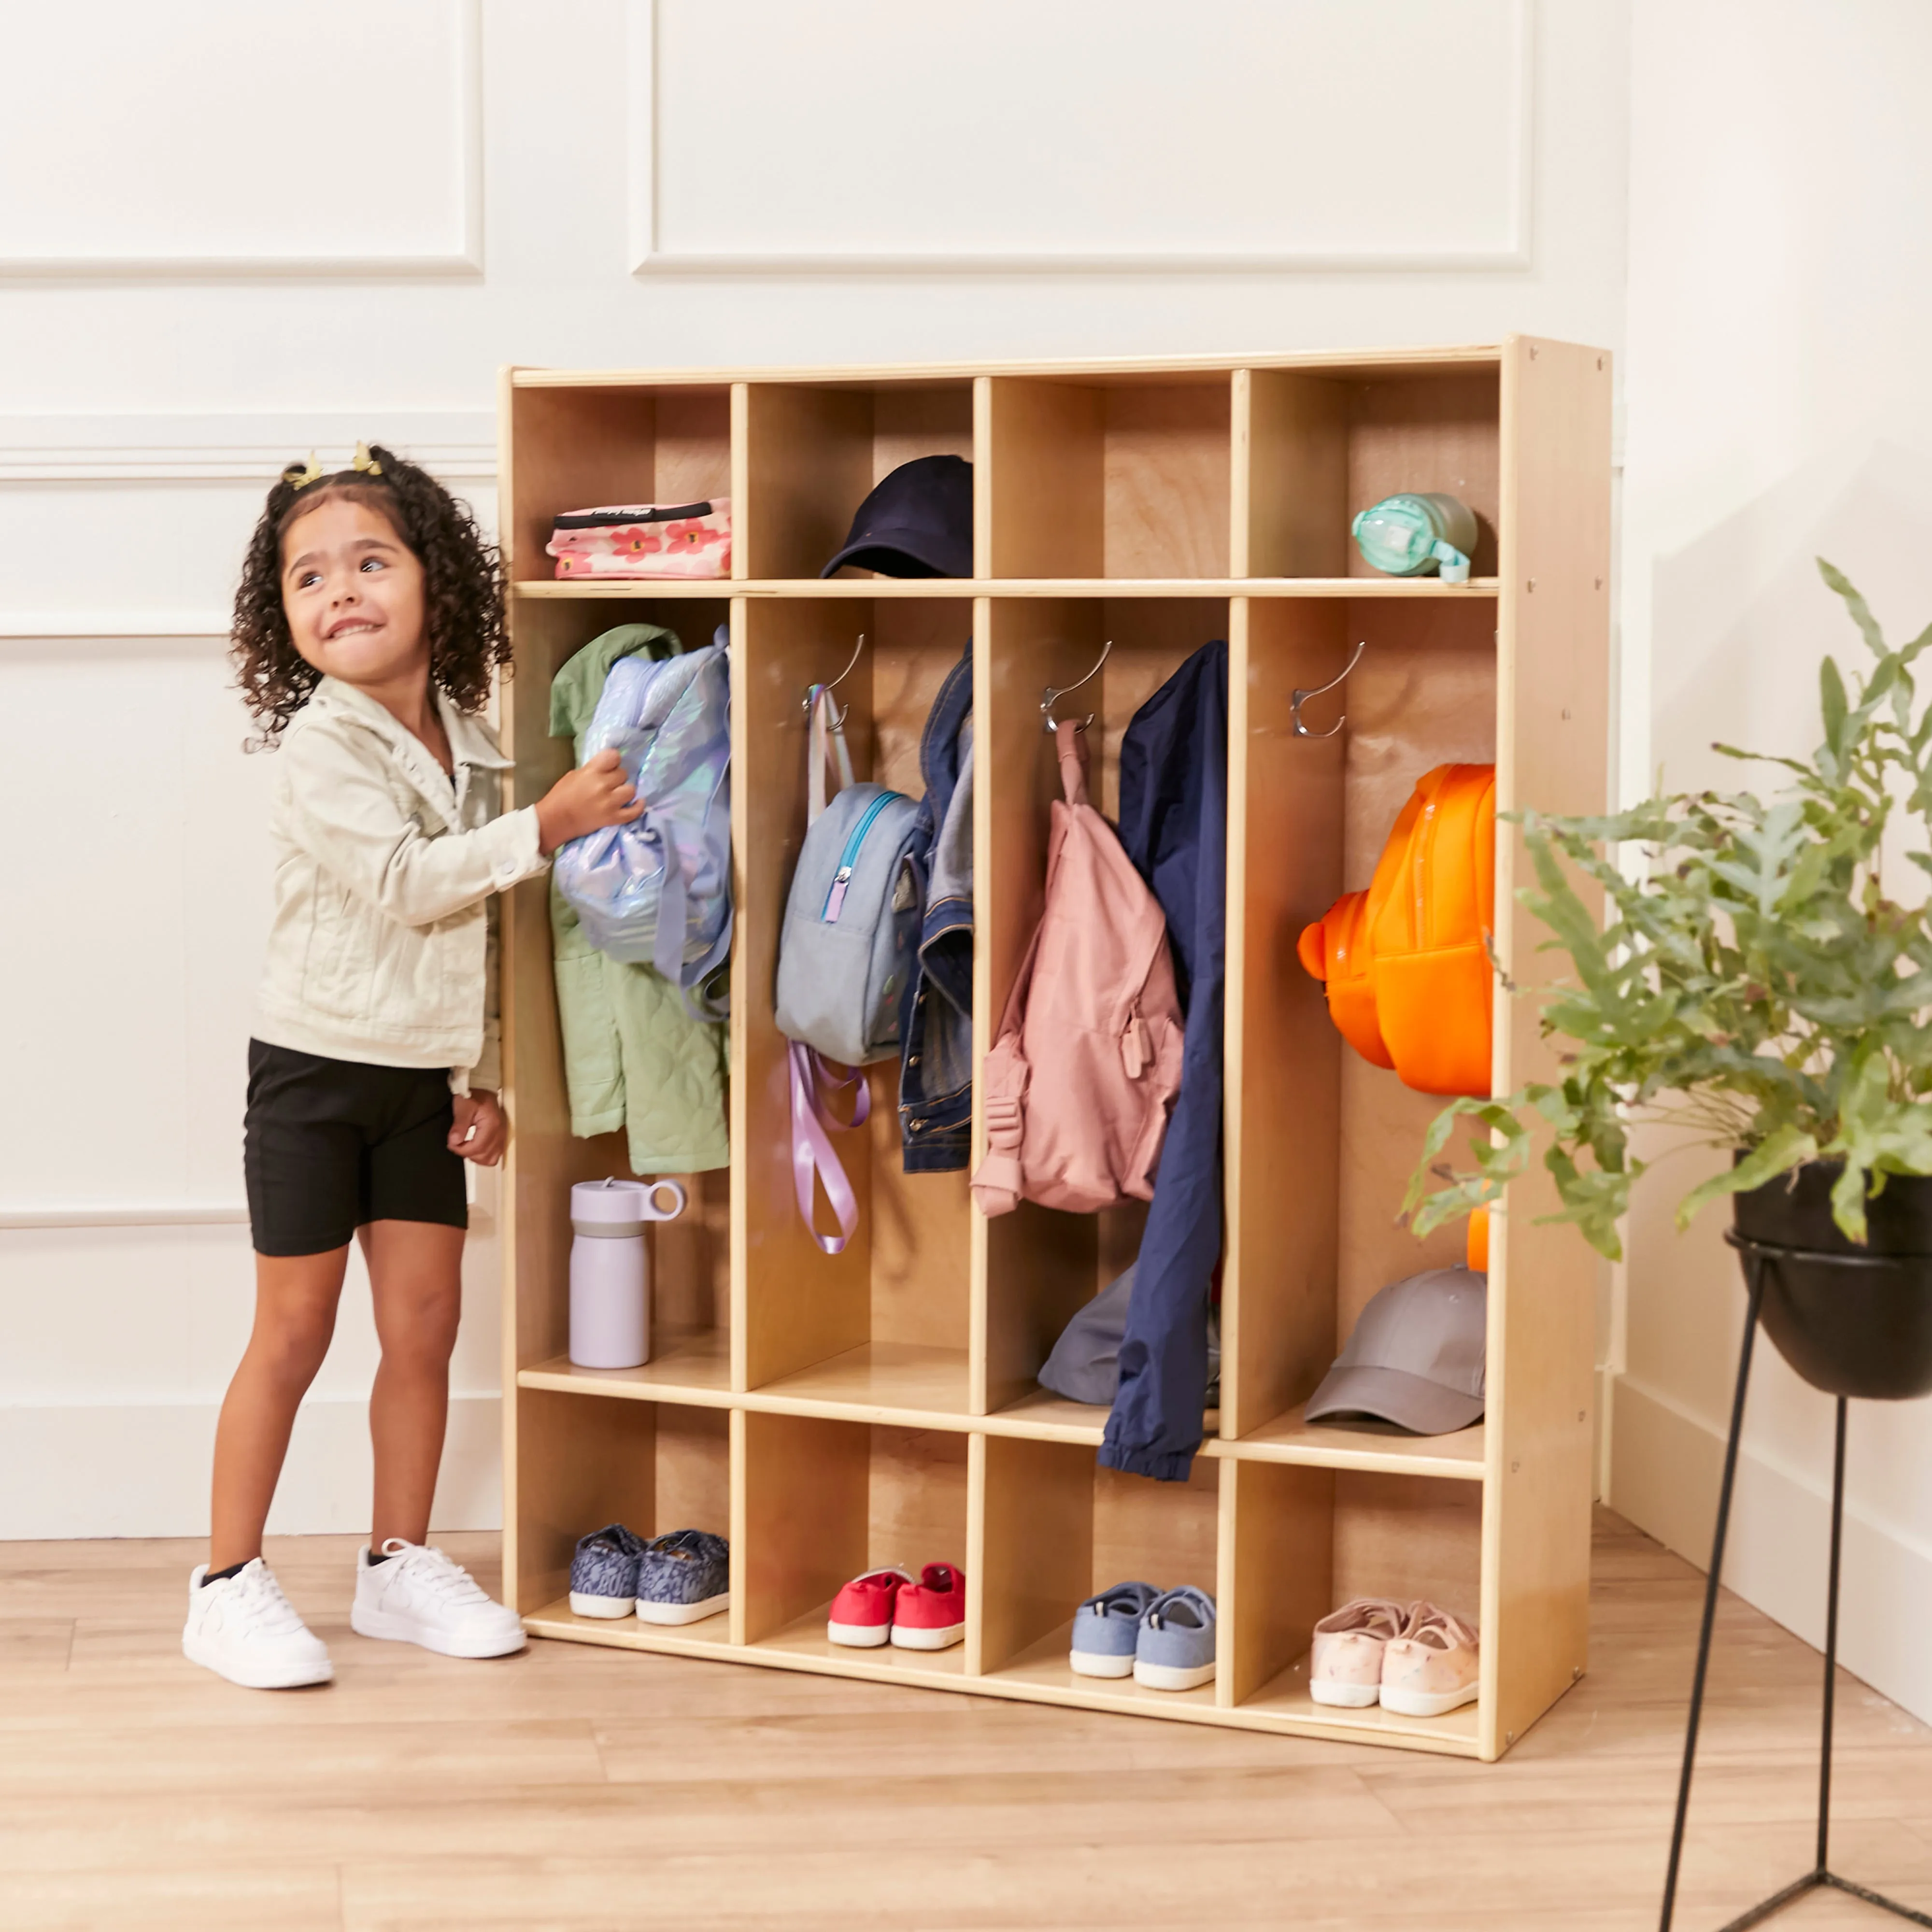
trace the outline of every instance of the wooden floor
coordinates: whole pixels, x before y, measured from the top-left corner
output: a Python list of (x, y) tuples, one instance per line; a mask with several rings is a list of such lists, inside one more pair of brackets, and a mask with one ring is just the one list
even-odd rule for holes
[[(828, 1928), (1126, 1927), (1606, 1932), (1654, 1926), (1701, 1579), (1607, 1513), (1598, 1520), (1592, 1674), (1496, 1767), (554, 1643), (497, 1663), (460, 1663), (357, 1638), (346, 1628), (350, 1539), (284, 1539), (269, 1558), (337, 1659), (334, 1686), (279, 1694), (236, 1690), (183, 1661), (177, 1642), (191, 1546), (181, 1543), (0, 1544), (0, 1928)], [(1678, 1932), (1703, 1932), (1805, 1867), (1810, 1842), (1818, 1683), (1814, 1652), (1727, 1598)], [(1932, 1733), (1847, 1677), (1840, 1679), (1834, 1857), (1841, 1871), (1932, 1907)], [(1777, 1922), (1802, 1932), (1895, 1924), (1828, 1894)], [(448, 1546), (490, 1584), (495, 1539), (470, 1536)]]

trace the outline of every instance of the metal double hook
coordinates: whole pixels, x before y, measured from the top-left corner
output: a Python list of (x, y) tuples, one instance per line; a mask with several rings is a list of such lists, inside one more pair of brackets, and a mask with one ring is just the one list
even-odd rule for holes
[[(1064, 722), (1054, 718), (1052, 708), (1059, 698), (1090, 682), (1100, 673), (1110, 655), (1112, 646), (1111, 639), (1104, 646), (1099, 658), (1090, 670), (1076, 682), (1064, 688), (1046, 687), (1040, 706), (1044, 730), (1049, 734), (1055, 733)], [(1094, 721), (1095, 714), (1089, 712), (1085, 718), (1073, 726), (1076, 734), (1084, 732)]]
[[(866, 634), (860, 634), (848, 664), (836, 676), (823, 685), (810, 687), (802, 702), (802, 708), (808, 716), (817, 695), (820, 692), (829, 693), (846, 679), (855, 668), (866, 644)], [(842, 730), (849, 714), (849, 704), (842, 712), (835, 703), (830, 707), (833, 713), (830, 724), (832, 729)]]
[(1327, 731), (1310, 730), (1303, 721), (1302, 708), (1305, 700), (1334, 690), (1347, 680), (1359, 662), (1366, 648), (1366, 640), (1358, 641), (1347, 665), (1340, 674), (1322, 686), (1310, 688), (1295, 688), (1292, 696), (1292, 720), (1293, 735), (1306, 739), (1329, 739), (1338, 734), (1347, 722), (1346, 711)]

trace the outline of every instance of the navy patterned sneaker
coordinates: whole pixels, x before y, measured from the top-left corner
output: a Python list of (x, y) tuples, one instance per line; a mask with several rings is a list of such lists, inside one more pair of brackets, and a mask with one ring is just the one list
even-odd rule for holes
[(621, 1524), (614, 1523), (578, 1540), (570, 1570), (570, 1609), (578, 1616), (610, 1620), (632, 1614), (637, 1595), (640, 1560), (646, 1548), (645, 1542)]
[(693, 1623), (727, 1610), (729, 1606), (728, 1544), (725, 1538), (695, 1529), (684, 1529), (654, 1538), (644, 1546), (638, 1566), (635, 1598), (637, 1617), (642, 1622), (664, 1626)]

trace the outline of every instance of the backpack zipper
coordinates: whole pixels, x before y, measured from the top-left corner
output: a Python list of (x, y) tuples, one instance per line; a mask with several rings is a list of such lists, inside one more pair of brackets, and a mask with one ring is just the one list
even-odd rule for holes
[(904, 796), (888, 790), (875, 796), (848, 836), (821, 914), (821, 922), (836, 922), (839, 918), (860, 848), (872, 826), (889, 803)]

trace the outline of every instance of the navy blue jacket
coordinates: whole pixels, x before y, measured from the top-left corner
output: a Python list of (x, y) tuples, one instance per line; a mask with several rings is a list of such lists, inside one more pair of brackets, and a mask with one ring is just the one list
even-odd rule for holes
[(1098, 1459), (1105, 1466), (1165, 1480), (1185, 1480), (1201, 1441), (1208, 1372), (1208, 1296), (1222, 1244), (1222, 1052), (1225, 979), (1228, 650), (1218, 640), (1198, 650), (1138, 712), (1122, 740), (1120, 771), (1120, 838), (1164, 910), (1185, 1023), (1181, 1083), (1158, 1166), (1120, 1352), (1120, 1381)]
[[(926, 792), (921, 805), (916, 861), (924, 911), (917, 967), (902, 997), (900, 1110), (904, 1170), (910, 1173), (964, 1169), (970, 1162), (972, 1105), (973, 882), (970, 866), (971, 796), (970, 772), (962, 774), (962, 729), (973, 711), (973, 651), (970, 643), (936, 695), (922, 739), (920, 760)], [(956, 809), (962, 824), (950, 826)]]

